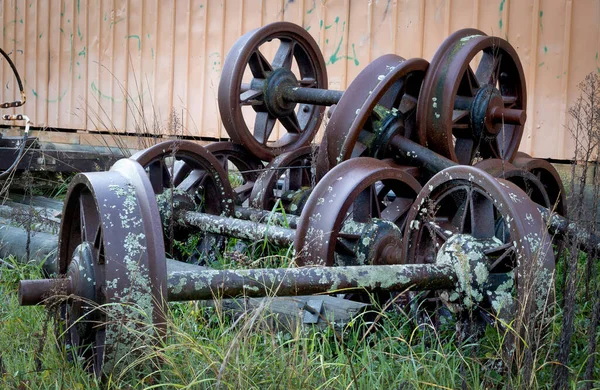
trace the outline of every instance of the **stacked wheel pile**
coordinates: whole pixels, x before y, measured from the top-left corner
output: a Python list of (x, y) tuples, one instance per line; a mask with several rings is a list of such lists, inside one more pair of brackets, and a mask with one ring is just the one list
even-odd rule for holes
[[(505, 40), (470, 29), (455, 32), (442, 44), (430, 62), (387, 54), (370, 63), (344, 91), (328, 91), (325, 63), (314, 39), (299, 26), (281, 21), (249, 32), (236, 42), (225, 62), (218, 95), (220, 114), (232, 142), (219, 142), (203, 147), (188, 141), (168, 141), (117, 162), (108, 172), (79, 174), (71, 184), (64, 207), (58, 258), (61, 278), (21, 282), (20, 295), (23, 304), (36, 304), (50, 296), (65, 295), (63, 315), (69, 330), (66, 342), (76, 353), (92, 360), (95, 373), (109, 372), (115, 362), (129, 351), (134, 339), (123, 334), (122, 323), (141, 328), (145, 318), (152, 318), (156, 328), (164, 330), (166, 301), (245, 296), (313, 294), (346, 289), (375, 292), (424, 290), (422, 308), (433, 313), (442, 305), (459, 317), (468, 312), (485, 322), (524, 332), (545, 299), (524, 299), (532, 293), (541, 298), (551, 290), (554, 256), (542, 213), (547, 209), (566, 215), (563, 184), (551, 164), (517, 152), (526, 118), (526, 91), (522, 68), (514, 49)], [(296, 267), (281, 269), (218, 270), (166, 258), (180, 256), (173, 242), (201, 233), (194, 262), (205, 266), (230, 237), (254, 240), (266, 239), (275, 245), (294, 248)], [(327, 107), (331, 106), (321, 144), (313, 144)]]

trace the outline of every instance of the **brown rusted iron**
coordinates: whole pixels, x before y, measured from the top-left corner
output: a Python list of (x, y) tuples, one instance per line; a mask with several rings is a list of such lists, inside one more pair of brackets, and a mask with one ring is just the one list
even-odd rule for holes
[[(319, 127), (325, 107), (317, 104), (302, 103), (296, 110), (297, 103), (291, 99), (305, 100), (299, 92), (294, 98), (294, 88), (302, 88), (302, 94), (308, 94), (307, 89), (326, 89), (328, 84), (324, 59), (317, 44), (309, 33), (300, 26), (286, 22), (275, 22), (249, 32), (236, 41), (224, 63), (218, 91), (219, 109), (224, 126), (233, 141), (244, 146), (260, 159), (268, 161), (282, 152), (310, 144)], [(272, 39), (280, 42), (277, 51), (272, 61), (267, 60), (261, 52), (261, 46)], [(276, 142), (270, 143), (269, 139), (277, 121), (287, 131)], [(322, 99), (317, 97), (324, 92), (319, 91), (310, 96), (320, 103), (325, 103), (338, 100), (338, 97)], [(248, 123), (244, 117), (244, 107), (252, 107), (249, 111), (254, 113), (254, 123)], [(251, 73), (251, 80), (248, 85), (245, 78), (247, 72)], [(292, 71), (297, 68), (297, 75)]]
[(388, 157), (387, 152), (388, 139), (393, 135), (399, 135), (419, 142), (421, 138), (417, 132), (416, 121), (416, 110), (421, 84), (428, 66), (427, 61), (420, 59), (406, 60), (399, 56), (389, 54), (378, 58), (357, 75), (340, 100), (327, 125), (320, 154), (317, 161), (317, 175), (319, 179), (334, 166), (352, 157), (364, 156), (382, 158)]
[[(62, 313), (65, 324), (65, 345), (70, 346), (69, 354), (89, 359), (93, 363), (90, 367), (97, 374), (111, 371), (112, 364), (130, 353), (141, 333), (153, 337), (153, 332), (146, 332), (140, 328), (140, 334), (135, 335), (123, 331), (123, 321), (135, 328), (142, 327), (145, 319), (150, 318), (155, 325), (160, 337), (165, 331), (165, 307), (162, 299), (167, 293), (165, 280), (166, 276), (165, 256), (160, 217), (152, 188), (143, 168), (133, 160), (121, 159), (107, 172), (78, 174), (73, 180), (66, 197), (60, 234), (57, 264), (59, 274), (64, 275), (78, 285), (71, 290), (78, 292), (85, 291), (84, 300), (69, 300), (62, 304)], [(99, 305), (109, 303), (120, 304), (94, 310), (93, 303)]]
[(262, 161), (249, 152), (244, 148), (231, 142), (217, 142), (206, 145), (206, 149), (221, 162), (222, 167), (228, 176), (236, 176), (228, 178), (238, 181), (240, 176), (242, 180), (236, 184), (233, 188), (236, 198), (236, 205), (243, 205), (249, 198), (258, 177), (264, 168)]
[[(159, 210), (162, 216), (164, 235), (167, 249), (170, 254), (177, 258), (181, 256), (174, 244), (174, 240), (185, 241), (189, 233), (175, 221), (175, 214), (178, 209), (191, 209), (213, 215), (233, 216), (234, 210), (234, 203), (236, 198), (231, 187), (227, 172), (224, 167), (224, 160), (220, 161), (203, 147), (190, 141), (175, 140), (162, 142), (135, 154), (130, 158), (141, 164), (146, 171), (159, 206)], [(200, 263), (210, 256), (213, 250), (224, 247), (224, 240), (217, 236), (209, 235), (203, 237), (197, 251), (199, 257), (192, 260)]]
[[(405, 221), (406, 213), (421, 187), (415, 179), (400, 169), (393, 168), (381, 161), (366, 156), (348, 160), (332, 169), (317, 185), (311, 194), (298, 221), (298, 226), (294, 244), (299, 264), (324, 265), (333, 265), (337, 258), (338, 265), (352, 265), (352, 261), (347, 257), (356, 257), (355, 249), (359, 241), (372, 239), (362, 236), (364, 225), (376, 219), (383, 220), (401, 230)], [(390, 240), (381, 236), (381, 240), (374, 240), (369, 246), (375, 248), (379, 245), (383, 246), (375, 252), (385, 257), (384, 263), (396, 263), (395, 254), (399, 252), (400, 240)], [(372, 261), (364, 253), (356, 258), (357, 264), (366, 264)], [(390, 236), (394, 236), (394, 228), (388, 232)]]
[(565, 218), (567, 215), (567, 204), (566, 193), (561, 179), (555, 168), (547, 161), (540, 159), (536, 159), (522, 152), (517, 152), (516, 156), (512, 163), (518, 167), (528, 171), (537, 177), (544, 187), (549, 199), (550, 205), (547, 207)]
[[(299, 203), (293, 201), (297, 191), (304, 189), (313, 187), (315, 182), (312, 166), (313, 157), (317, 154), (318, 149), (311, 146), (305, 146), (289, 152), (283, 153), (272, 160), (258, 178), (250, 196), (250, 206), (258, 209), (267, 210), (273, 210), (277, 199), (285, 200), (293, 210), (288, 210), (298, 215), (301, 209)], [(282, 188), (278, 188), (278, 182), (283, 175), (284, 177)], [(283, 193), (287, 195), (282, 198)]]
[[(465, 29), (456, 32), (448, 37), (436, 51), (424, 80), (421, 96), (418, 102), (417, 119), (419, 131), (427, 135), (427, 144), (433, 151), (462, 164), (470, 164), (477, 155), (483, 158), (499, 158), (512, 161), (516, 153), (522, 136), (526, 107), (526, 93), (524, 73), (516, 51), (507, 41), (497, 37), (489, 37), (483, 32), (473, 29)], [(471, 69), (470, 63), (480, 52), (482, 57), (476, 70)]]
[[(445, 170), (434, 176), (421, 191), (409, 213), (410, 224), (405, 230), (403, 260), (410, 264), (439, 264), (444, 251), (457, 250), (466, 253), (465, 259), (475, 260), (478, 264), (472, 272), (459, 277), (462, 292), (446, 293), (442, 291), (430, 291), (420, 308), (435, 319), (437, 311), (442, 305), (455, 311), (471, 308), (473, 314), (485, 323), (495, 324), (505, 329), (515, 329), (523, 338), (528, 331), (534, 333), (531, 321), (550, 306), (553, 300), (552, 290), (555, 262), (551, 238), (546, 229), (544, 218), (525, 193), (514, 184), (502, 179), (496, 179), (479, 169), (468, 166), (456, 166)], [(472, 286), (474, 282), (478, 284), (485, 279), (487, 293), (483, 294)], [(508, 337), (514, 342), (515, 334)]]

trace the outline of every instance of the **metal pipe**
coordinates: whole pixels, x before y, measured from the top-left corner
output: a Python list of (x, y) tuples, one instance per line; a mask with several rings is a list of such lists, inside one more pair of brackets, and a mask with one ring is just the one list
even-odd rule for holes
[(344, 92), (342, 91), (323, 89), (300, 87), (289, 87), (282, 89), (281, 93), (284, 99), (291, 102), (300, 103), (319, 105), (330, 106), (338, 103), (340, 100)]
[(220, 270), (208, 269), (168, 272), (168, 301), (181, 301), (237, 297), (242, 295), (249, 297), (304, 295), (335, 292), (363, 291), (367, 292), (388, 291), (402, 291), (407, 289), (420, 290), (450, 289), (455, 287), (455, 271), (451, 265), (414, 264), (403, 264), (399, 265), (354, 266), (346, 267), (312, 267), (235, 270)]
[(457, 163), (431, 150), (400, 135), (394, 135), (390, 141), (390, 145), (393, 149), (393, 153), (397, 154), (405, 161), (412, 165), (421, 166), (430, 172), (435, 174), (447, 168), (457, 165)]
[(252, 222), (263, 223), (273, 222), (283, 226), (287, 225), (290, 229), (295, 229), (297, 225), (297, 221), (298, 217), (296, 215), (288, 214), (284, 214), (276, 212), (239, 206), (235, 208), (235, 214), (236, 218), (252, 221)]
[(194, 226), (205, 232), (229, 236), (252, 241), (266, 240), (276, 245), (285, 247), (293, 245), (295, 234), (295, 230), (256, 222), (227, 217), (218, 216), (190, 211), (186, 211), (181, 214), (184, 223)]

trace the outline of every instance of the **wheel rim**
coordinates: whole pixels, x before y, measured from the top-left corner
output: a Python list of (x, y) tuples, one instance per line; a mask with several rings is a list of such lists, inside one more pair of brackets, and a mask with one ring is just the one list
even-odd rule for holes
[(389, 134), (381, 134), (384, 123), (392, 121), (395, 125), (394, 132), (424, 145), (426, 141), (425, 133), (419, 134), (416, 124), (416, 109), (422, 82), (428, 65), (427, 61), (420, 59), (405, 60), (401, 57), (390, 54), (378, 58), (366, 67), (349, 86), (334, 110), (326, 129), (323, 144), (323, 153), (318, 156), (317, 171), (318, 177), (322, 177), (332, 167), (352, 157), (364, 156), (381, 158), (385, 156), (386, 142), (382, 139), (389, 138)]
[[(89, 269), (93, 269), (93, 283), (85, 301), (74, 299), (71, 304), (65, 303), (61, 311), (66, 323), (64, 337), (67, 344), (71, 346), (71, 354), (91, 360), (90, 368), (98, 375), (111, 372), (118, 361), (132, 351), (137, 342), (152, 344), (159, 340), (151, 335), (156, 331), (161, 339), (166, 333), (166, 263), (159, 214), (151, 187), (142, 168), (134, 161), (123, 159), (116, 162), (109, 172), (79, 174), (74, 178), (66, 197), (60, 234), (58, 260), (60, 274), (67, 274), (73, 261), (81, 262), (83, 257), (88, 257)], [(136, 337), (144, 333), (149, 337), (140, 337), (138, 341), (132, 341), (126, 334), (131, 331), (140, 333)], [(146, 321), (152, 319), (153, 332), (148, 332)], [(135, 328), (124, 331), (125, 327)]]
[[(251, 84), (265, 80), (275, 71), (281, 69), (291, 70), (296, 66), (298, 71), (296, 86), (327, 89), (327, 81), (325, 63), (316, 42), (302, 27), (286, 22), (276, 22), (252, 31), (242, 36), (233, 46), (224, 63), (222, 75), (219, 85), (218, 95), (219, 107), (224, 126), (233, 141), (242, 145), (259, 158), (265, 161), (269, 161), (278, 154), (309, 144), (319, 128), (325, 107), (306, 104), (302, 104), (298, 111), (294, 111), (295, 103), (285, 107), (285, 116), (266, 109), (264, 90), (256, 89), (243, 90), (242, 86), (245, 70), (250, 69), (254, 80)], [(273, 61), (268, 61), (260, 51), (260, 45), (275, 39), (279, 40), (280, 44)], [(270, 134), (278, 121), (287, 132), (275, 142), (269, 142)], [(242, 106), (252, 106), (255, 119), (251, 131), (242, 111)]]
[(255, 183), (260, 173), (264, 168), (262, 161), (251, 154), (245, 149), (239, 145), (229, 142), (216, 142), (206, 146), (207, 150), (216, 157), (221, 164), (231, 183), (236, 197), (236, 205), (243, 205), (249, 198)]
[[(420, 189), (418, 182), (410, 175), (399, 169), (393, 168), (381, 161), (372, 158), (358, 157), (347, 161), (335, 167), (319, 182), (312, 192), (299, 219), (294, 244), (298, 258), (297, 262), (301, 265), (333, 265), (338, 262), (349, 266), (348, 262), (364, 263), (364, 259), (347, 260), (354, 256), (354, 250), (363, 231), (356, 227), (360, 225), (366, 226), (376, 219), (391, 222), (397, 230), (401, 231), (408, 211), (414, 198)], [(395, 195), (393, 200), (389, 197), (391, 192)]]
[[(449, 238), (458, 235), (469, 235), (476, 240), (488, 240), (488, 247), (480, 261), (485, 262), (489, 271), (487, 294), (473, 309), (480, 320), (487, 321), (498, 319), (504, 329), (511, 327), (521, 333), (526, 332), (533, 318), (545, 309), (546, 297), (538, 294), (549, 293), (553, 282), (554, 258), (550, 239), (538, 209), (517, 186), (505, 180), (497, 179), (473, 167), (458, 166), (444, 170), (436, 175), (424, 186), (407, 218), (409, 222), (404, 235), (403, 259), (408, 263), (435, 263), (439, 250)], [(506, 290), (500, 293), (501, 286), (511, 280), (516, 284), (516, 289), (509, 298)], [(521, 305), (522, 317), (517, 317), (517, 304)], [(440, 297), (440, 292), (436, 292), (435, 296)], [(514, 319), (522, 322), (512, 323)]]
[[(234, 205), (235, 197), (222, 163), (203, 147), (192, 142), (176, 140), (163, 142), (137, 153), (130, 158), (140, 163), (146, 171), (156, 198), (160, 205), (160, 210), (163, 217), (163, 226), (165, 245), (168, 252), (177, 257), (183, 256), (175, 247), (174, 240), (185, 242), (189, 234), (189, 229), (177, 227), (174, 213), (179, 206), (214, 215), (232, 216), (234, 212)], [(221, 248), (224, 244), (223, 237), (211, 234), (205, 234), (201, 237), (199, 246), (192, 260), (196, 262), (201, 262), (210, 257), (215, 252), (215, 248)]]
[[(257, 179), (250, 198), (250, 203), (252, 207), (266, 210), (272, 210), (276, 202), (284, 193), (293, 196), (292, 192), (314, 186), (312, 167), (313, 156), (317, 153), (316, 149), (311, 146), (305, 146), (294, 151), (285, 153), (278, 156), (270, 163)], [(286, 176), (282, 190), (277, 189), (278, 182), (282, 175)], [(289, 211), (296, 213), (298, 205), (291, 204)]]
[[(516, 153), (522, 136), (526, 105), (526, 93), (524, 73), (516, 51), (507, 41), (496, 37), (489, 37), (477, 30), (468, 29), (459, 31), (448, 38), (436, 53), (423, 83), (423, 90), (418, 106), (418, 128), (427, 134), (427, 142), (431, 149), (461, 164), (470, 164), (476, 156), (483, 158), (497, 158), (512, 161)], [(471, 70), (470, 63), (478, 53), (482, 53), (482, 58), (476, 71)], [(513, 114), (519, 117), (511, 119)]]

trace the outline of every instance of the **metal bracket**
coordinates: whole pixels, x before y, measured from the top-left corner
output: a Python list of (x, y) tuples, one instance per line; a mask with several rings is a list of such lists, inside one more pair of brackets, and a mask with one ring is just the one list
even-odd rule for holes
[(307, 301), (303, 308), (304, 310), (303, 324), (315, 324), (319, 322), (320, 317), (323, 307), (324, 300), (320, 299), (312, 299)]

